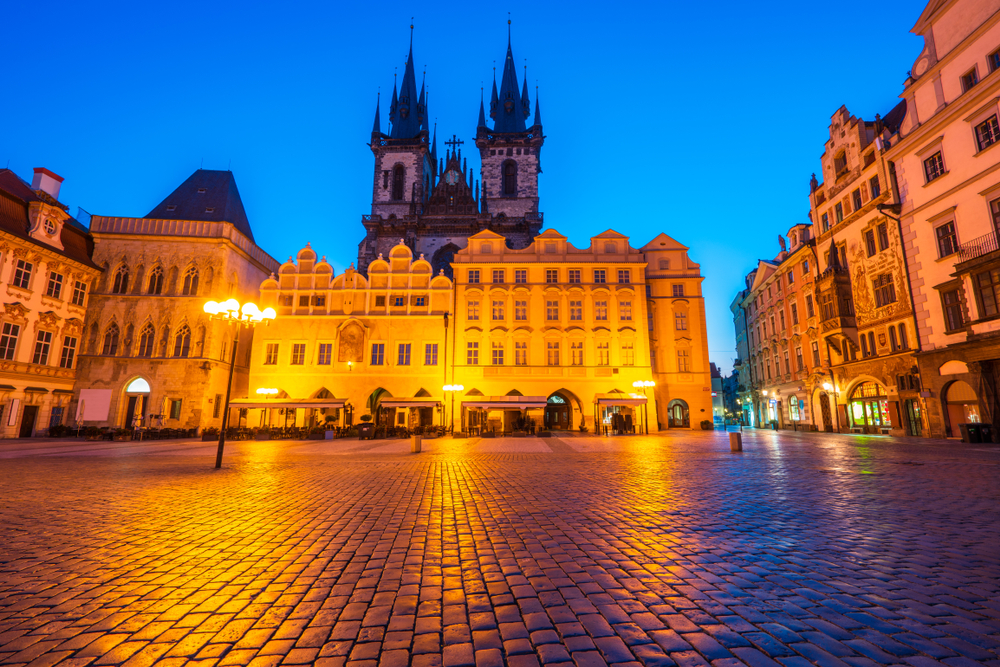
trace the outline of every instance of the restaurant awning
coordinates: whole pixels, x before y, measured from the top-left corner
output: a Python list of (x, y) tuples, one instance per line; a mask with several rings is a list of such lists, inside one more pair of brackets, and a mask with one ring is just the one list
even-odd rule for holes
[(647, 404), (647, 399), (642, 396), (631, 396), (623, 394), (597, 394), (595, 397), (595, 402), (600, 405), (619, 406), (640, 406)]
[(546, 397), (542, 396), (493, 396), (489, 397), (481, 396), (476, 396), (472, 397), (467, 397), (463, 400), (462, 405), (467, 408), (493, 409), (508, 410), (517, 410), (529, 408), (544, 408), (547, 404)]
[(409, 398), (403, 397), (401, 398), (383, 398), (380, 402), (381, 408), (416, 408), (437, 407), (441, 405), (441, 399), (430, 397), (413, 397)]
[(286, 398), (264, 399), (231, 399), (230, 408), (251, 408), (255, 409), (268, 408), (343, 408), (347, 399), (330, 398), (318, 399), (296, 399)]

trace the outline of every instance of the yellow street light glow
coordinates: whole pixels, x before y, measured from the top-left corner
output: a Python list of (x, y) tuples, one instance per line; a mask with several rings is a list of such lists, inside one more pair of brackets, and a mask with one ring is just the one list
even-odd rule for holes
[(828, 383), (824, 383), (822, 386), (824, 390), (828, 391), (832, 391), (833, 387), (832, 384)]
[(221, 305), (214, 301), (209, 301), (205, 303), (203, 308), (204, 312), (210, 315), (214, 315), (218, 314)]
[(259, 395), (275, 395), (279, 393), (279, 390), (276, 388), (258, 388), (255, 392)]
[(762, 393), (763, 396), (768, 396), (768, 392), (767, 390), (763, 390)]

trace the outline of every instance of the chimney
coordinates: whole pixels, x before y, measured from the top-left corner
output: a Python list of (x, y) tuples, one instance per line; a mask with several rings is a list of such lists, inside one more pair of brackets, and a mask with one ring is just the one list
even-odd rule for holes
[(57, 200), (62, 183), (64, 179), (56, 174), (45, 168), (34, 168), (34, 176), (31, 186), (33, 190), (42, 190)]

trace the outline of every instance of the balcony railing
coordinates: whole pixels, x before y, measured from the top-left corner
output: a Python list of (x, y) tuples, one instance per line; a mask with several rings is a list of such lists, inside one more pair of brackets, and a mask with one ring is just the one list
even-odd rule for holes
[(1000, 243), (996, 232), (992, 232), (963, 244), (959, 248), (959, 262), (965, 262), (983, 256), (995, 251), (1000, 250)]

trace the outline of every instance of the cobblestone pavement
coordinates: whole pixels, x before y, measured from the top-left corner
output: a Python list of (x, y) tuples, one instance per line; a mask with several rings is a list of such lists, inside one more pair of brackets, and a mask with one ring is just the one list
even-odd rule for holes
[(1000, 664), (1000, 446), (761, 431), (746, 433), (744, 453), (731, 453), (724, 433), (698, 432), (649, 437), (446, 440), (426, 442), (424, 454), (408, 454), (406, 442), (317, 441), (229, 443), (225, 468), (214, 471), (214, 443), (163, 441), (148, 443), (9, 441), (0, 443), (0, 665), (246, 665), (310, 664), (357, 667), (448, 667), (574, 663), (578, 667), (678, 665), (682, 667), (850, 667)]

